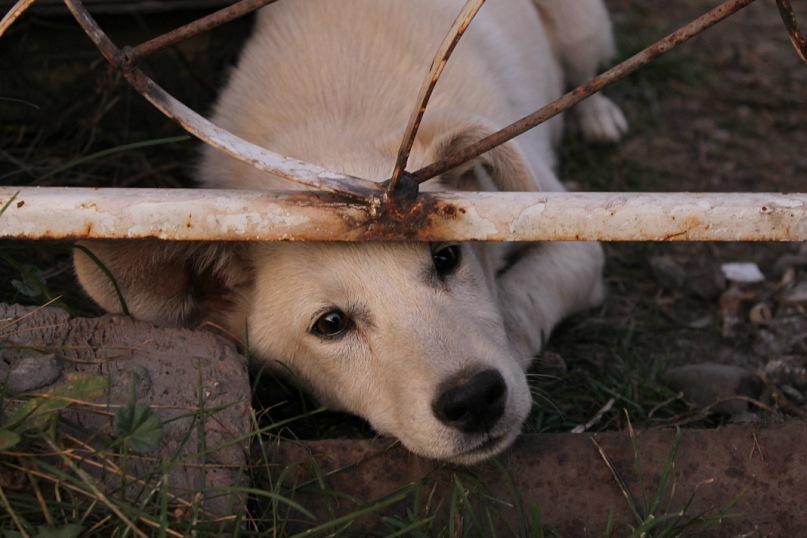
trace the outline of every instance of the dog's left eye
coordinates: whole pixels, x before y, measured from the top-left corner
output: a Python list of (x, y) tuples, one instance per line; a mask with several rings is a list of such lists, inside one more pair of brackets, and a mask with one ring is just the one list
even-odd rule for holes
[(449, 245), (435, 249), (432, 255), (434, 266), (439, 276), (444, 277), (452, 273), (460, 263), (461, 257), (461, 250), (459, 245), (453, 244), (455, 245)]
[(335, 338), (341, 336), (351, 328), (353, 323), (350, 317), (340, 310), (336, 309), (328, 312), (319, 317), (311, 328), (312, 333), (322, 338)]

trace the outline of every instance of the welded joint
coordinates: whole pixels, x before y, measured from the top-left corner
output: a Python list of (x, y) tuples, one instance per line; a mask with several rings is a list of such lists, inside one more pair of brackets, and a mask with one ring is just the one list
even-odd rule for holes
[(411, 214), (418, 199), (419, 185), (408, 171), (403, 171), (394, 183), (392, 179), (382, 183), (380, 191), (369, 198), (369, 214), (372, 219), (376, 219), (386, 216), (399, 219), (404, 219)]

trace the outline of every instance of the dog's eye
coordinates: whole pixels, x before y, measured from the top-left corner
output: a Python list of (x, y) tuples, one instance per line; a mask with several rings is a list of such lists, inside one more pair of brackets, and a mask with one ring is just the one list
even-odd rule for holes
[(352, 327), (352, 319), (340, 310), (336, 309), (328, 312), (319, 317), (311, 328), (311, 332), (316, 335), (323, 338), (333, 338), (341, 336)]
[(461, 251), (460, 246), (455, 244), (456, 245), (449, 245), (436, 249), (432, 254), (434, 266), (439, 276), (444, 277), (452, 273), (459, 264), (461, 257)]

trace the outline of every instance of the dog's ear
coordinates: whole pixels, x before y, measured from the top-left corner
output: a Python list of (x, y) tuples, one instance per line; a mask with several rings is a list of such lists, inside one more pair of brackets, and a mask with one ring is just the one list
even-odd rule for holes
[[(513, 142), (508, 142), (442, 175), (439, 182), (449, 190), (472, 191), (536, 191), (540, 190), (535, 174), (545, 172), (531, 170), (520, 150)], [(479, 118), (470, 118), (450, 113), (438, 113), (430, 117), (428, 113), (420, 129), (420, 139), (425, 145), (428, 164), (435, 162), (454, 152), (480, 140), (493, 133), (495, 129)]]
[(243, 299), (243, 292), (253, 279), (244, 243), (163, 241), (154, 239), (139, 240), (116, 240), (84, 241), (76, 245), (74, 263), (79, 281), (90, 296), (104, 309), (113, 313), (130, 313), (135, 318), (163, 325), (192, 326), (203, 321), (223, 323)]

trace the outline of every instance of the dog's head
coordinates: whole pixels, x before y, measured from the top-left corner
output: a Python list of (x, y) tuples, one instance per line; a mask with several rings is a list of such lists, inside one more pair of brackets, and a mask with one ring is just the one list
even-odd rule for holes
[[(430, 457), (471, 464), (503, 449), (516, 437), (532, 403), (520, 361), (511, 355), (498, 304), (474, 246), (466, 244), (390, 243), (273, 243), (256, 245), (178, 244), (155, 241), (134, 241), (125, 243), (86, 243), (118, 276), (118, 282), (134, 316), (169, 325), (208, 318), (239, 334), (247, 333), (251, 352), (310, 392), (328, 407), (364, 416), (379, 432), (395, 435), (413, 452)], [(95, 298), (110, 311), (120, 311), (115, 292), (101, 281), (86, 282), (85, 287), (96, 290)], [(80, 251), (75, 258), (80, 273), (85, 277), (95, 270), (92, 262)]]
[(254, 297), (273, 297), (271, 302), (252, 304), (249, 326), (251, 346), (263, 356), (276, 359), (326, 405), (364, 416), (378, 431), (398, 437), (411, 451), (434, 458), (471, 462), (492, 454), (511, 443), (530, 408), (529, 392), (521, 366), (508, 352), (508, 344), (497, 302), (489, 290), (477, 256), (469, 245), (446, 244), (386, 243), (347, 244), (299, 243), (290, 245), (265, 245), (257, 250)]
[[(247, 334), (251, 353), (282, 374), (291, 378), (328, 406), (363, 416), (380, 432), (396, 436), (413, 452), (433, 458), (473, 464), (506, 448), (518, 434), (532, 403), (523, 370), (528, 358), (512, 355), (496, 292), (495, 265), (489, 245), (395, 242), (343, 243), (202, 243), (141, 240), (124, 242), (105, 241), (84, 243), (115, 277), (131, 313), (137, 318), (167, 325), (192, 325), (202, 321), (216, 322), (237, 335)], [(517, 152), (507, 146), (473, 164), (499, 188), (529, 190), (533, 182)], [(100, 305), (112, 312), (122, 311), (116, 290), (105, 273), (80, 249), (74, 261), (82, 284)], [(462, 189), (472, 167), (442, 179), (442, 184)], [(449, 152), (452, 143), (463, 143), (454, 136), (435, 140), (427, 147)]]

